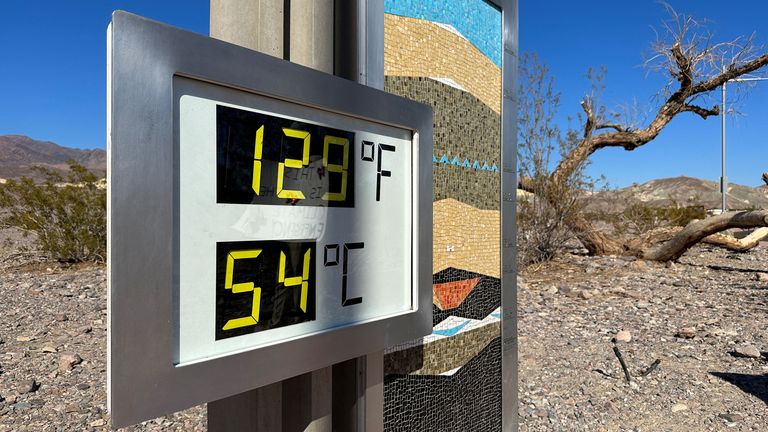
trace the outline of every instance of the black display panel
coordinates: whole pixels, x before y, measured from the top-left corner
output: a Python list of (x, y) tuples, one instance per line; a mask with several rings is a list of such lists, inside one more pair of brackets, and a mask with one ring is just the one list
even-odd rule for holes
[(238, 242), (217, 242), (216, 247), (216, 340), (278, 328), (314, 320), (316, 311), (315, 274), (315, 261), (316, 243), (309, 241), (242, 241)]
[(353, 150), (355, 133), (272, 115), (263, 114), (225, 106), (217, 105), (217, 203), (272, 205), (289, 205), (335, 207), (354, 207), (354, 165)]

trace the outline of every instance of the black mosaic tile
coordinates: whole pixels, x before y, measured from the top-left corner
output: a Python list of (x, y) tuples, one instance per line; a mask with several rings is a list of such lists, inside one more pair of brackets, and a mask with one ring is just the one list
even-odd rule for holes
[(492, 432), (501, 430), (501, 396), (502, 392), (501, 369), (501, 338), (495, 338), (487, 347), (452, 376), (396, 375), (385, 375), (384, 390), (385, 405), (384, 420), (384, 431), (389, 432), (437, 431), (474, 432)]
[(468, 271), (454, 268), (448, 268), (433, 275), (433, 283), (442, 283), (474, 278), (479, 277), (481, 281), (472, 290), (459, 307), (442, 311), (433, 304), (433, 326), (439, 323), (451, 315), (466, 318), (478, 320), (482, 320), (501, 305), (501, 285), (499, 279)]

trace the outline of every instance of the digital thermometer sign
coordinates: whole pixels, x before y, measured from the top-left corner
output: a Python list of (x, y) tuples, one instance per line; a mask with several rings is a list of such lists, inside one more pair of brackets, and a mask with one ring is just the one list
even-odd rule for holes
[(108, 103), (108, 403), (114, 427), (120, 427), (256, 388), (423, 336), (431, 332), (432, 164), (432, 113), (429, 107), (390, 94), (239, 47), (123, 13), (115, 13), (109, 32)]
[(180, 365), (318, 333), (364, 321), (410, 313), (419, 309), (412, 265), (414, 258), (414, 169), (416, 145), (413, 131), (182, 77), (173, 78), (178, 126), (179, 225), (178, 348), (174, 361)]

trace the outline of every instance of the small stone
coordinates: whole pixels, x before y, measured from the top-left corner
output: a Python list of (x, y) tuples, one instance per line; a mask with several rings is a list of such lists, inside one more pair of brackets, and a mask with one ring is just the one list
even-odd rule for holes
[(759, 350), (755, 347), (751, 345), (740, 346), (735, 348), (731, 354), (736, 357), (749, 358), (760, 358), (761, 354)]
[(5, 402), (10, 405), (15, 404), (18, 400), (18, 396), (14, 395), (5, 395), (4, 398)]
[(92, 327), (90, 326), (83, 326), (78, 328), (78, 332), (81, 334), (86, 334), (92, 332)]
[(57, 313), (55, 316), (55, 320), (59, 322), (67, 321), (68, 320), (68, 316), (64, 313)]
[(101, 427), (105, 425), (106, 423), (104, 419), (98, 419), (88, 424), (92, 427)]
[(587, 300), (593, 297), (593, 294), (587, 290), (583, 290), (579, 292), (579, 297), (582, 299)]
[(632, 336), (630, 332), (626, 330), (622, 330), (618, 332), (617, 332), (614, 338), (615, 341), (618, 342), (628, 343), (632, 340)]
[(717, 416), (724, 420), (730, 423), (733, 423), (741, 421), (744, 417), (740, 414), (736, 413), (722, 413)]
[(74, 366), (82, 362), (82, 358), (78, 354), (72, 353), (63, 353), (60, 358), (59, 365), (59, 371), (67, 371), (72, 370)]
[(646, 262), (642, 260), (637, 260), (630, 263), (629, 267), (635, 270), (647, 270), (648, 266)]
[(678, 268), (677, 264), (671, 261), (667, 261), (665, 265), (666, 268), (672, 270), (677, 270)]
[(65, 408), (65, 412), (68, 413), (70, 413), (79, 412), (80, 410), (79, 406), (76, 404), (68, 404)]
[(15, 404), (14, 407), (15, 410), (20, 410), (20, 411), (29, 409), (31, 407), (29, 403), (27, 402), (22, 401)]
[(604, 407), (606, 410), (607, 411), (611, 413), (612, 414), (617, 415), (621, 412), (609, 401), (606, 401), (604, 405)]
[(756, 281), (763, 282), (768, 282), (768, 273), (766, 273), (760, 272), (762, 273), (756, 273), (755, 278)]
[(684, 327), (679, 329), (675, 335), (677, 337), (687, 339), (693, 339), (696, 335), (696, 328), (694, 327)]
[(45, 346), (40, 350), (44, 353), (53, 353), (57, 352), (56, 348), (51, 346)]
[(18, 390), (19, 394), (33, 393), (39, 389), (40, 385), (35, 379), (30, 379), (22, 381), (19, 385)]
[(17, 342), (28, 342), (33, 340), (34, 339), (33, 337), (25, 336), (19, 336), (15, 338)]
[(550, 294), (557, 294), (558, 292), (558, 291), (557, 287), (553, 286), (549, 286), (546, 290), (547, 293)]
[(78, 390), (86, 390), (90, 388), (90, 386), (89, 384), (81, 383), (76, 386)]
[(45, 401), (41, 399), (33, 399), (29, 401), (29, 402), (32, 407), (36, 407), (37, 408), (42, 407), (45, 405)]
[(547, 417), (548, 417), (548, 412), (545, 410), (541, 409), (537, 409), (533, 412), (534, 416), (542, 418)]
[(647, 309), (650, 307), (650, 303), (646, 302), (640, 302), (636, 303), (635, 307), (639, 309)]
[(671, 409), (672, 412), (678, 412), (683, 411), (688, 409), (688, 406), (684, 404), (680, 403), (676, 403), (678, 404), (674, 404)]

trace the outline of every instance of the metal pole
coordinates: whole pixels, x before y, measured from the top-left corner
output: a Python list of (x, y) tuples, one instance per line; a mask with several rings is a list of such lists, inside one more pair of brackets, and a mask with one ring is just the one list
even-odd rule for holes
[[(211, 36), (329, 73), (379, 88), (383, 88), (383, 0), (211, 0)], [(363, 430), (375, 432), (383, 429), (383, 352), (378, 352), (208, 404), (208, 430), (218, 432), (276, 431), (349, 432)]]
[[(728, 183), (726, 173), (726, 91), (726, 86), (727, 82), (740, 82), (763, 81), (768, 80), (768, 78), (760, 77), (744, 77), (742, 78), (734, 78), (723, 83), (721, 87), (721, 94), (722, 98), (721, 105), (721, 164), (721, 178), (720, 182), (721, 194), (721, 209), (723, 213), (727, 211), (727, 199)], [(723, 74), (726, 71), (725, 66), (723, 66), (722, 70)]]
[[(720, 183), (721, 191), (721, 210), (724, 214), (727, 210), (727, 204), (726, 200), (727, 196), (726, 158), (726, 134), (725, 130), (726, 126), (726, 82), (723, 82), (721, 89), (722, 100), (721, 109), (721, 179)], [(725, 72), (724, 67), (722, 72)]]

